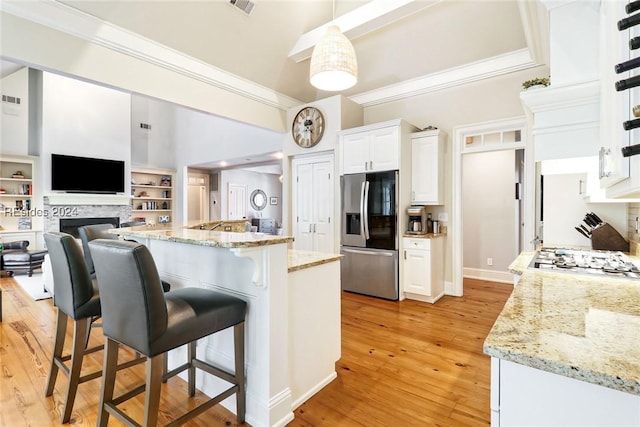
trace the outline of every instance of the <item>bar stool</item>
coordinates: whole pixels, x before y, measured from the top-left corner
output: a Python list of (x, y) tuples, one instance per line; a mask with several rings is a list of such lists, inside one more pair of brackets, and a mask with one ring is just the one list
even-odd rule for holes
[[(118, 234), (109, 233), (108, 230), (116, 228), (111, 224), (95, 224), (93, 225), (88, 225), (77, 228), (82, 243), (84, 256), (87, 267), (92, 278), (95, 278), (95, 268), (91, 254), (89, 243), (91, 241), (99, 238), (108, 239), (119, 240)], [(171, 285), (167, 282), (163, 280), (162, 283), (163, 290), (166, 292), (170, 291)]]
[[(80, 375), (84, 356), (103, 349), (102, 345), (87, 348), (89, 332), (92, 321), (101, 315), (100, 298), (96, 281), (91, 279), (87, 270), (81, 250), (74, 237), (68, 234), (59, 232), (51, 232), (44, 235), (45, 240), (49, 254), (55, 285), (54, 304), (58, 309), (56, 331), (50, 371), (48, 377), (45, 395), (52, 396), (59, 369), (68, 377), (68, 383), (64, 406), (61, 417), (62, 423), (67, 423), (70, 419), (77, 390), (79, 384), (100, 377), (102, 371), (97, 371), (84, 375)], [(68, 317), (72, 319), (74, 328), (72, 348), (70, 355), (63, 355)], [(139, 359), (119, 365), (118, 370), (144, 361), (144, 357)], [(65, 363), (70, 360), (70, 367)]]
[[(128, 426), (156, 426), (158, 418), (162, 372), (163, 355), (170, 350), (187, 344), (188, 359), (186, 363), (167, 373), (164, 377), (168, 378), (188, 369), (188, 388), (190, 397), (195, 395), (195, 367), (233, 384), (229, 388), (174, 420), (170, 425), (180, 425), (232, 395), (236, 394), (238, 423), (244, 423), (246, 405), (244, 363), (244, 326), (247, 304), (241, 299), (207, 289), (192, 287), (163, 292), (155, 263), (147, 247), (137, 242), (96, 239), (90, 245), (98, 279), (102, 285), (101, 292), (105, 354), (98, 426), (106, 427), (110, 415), (114, 415), (118, 420)], [(235, 365), (234, 374), (197, 358), (196, 351), (197, 340), (225, 329), (234, 326), (234, 351)], [(146, 378), (145, 384), (114, 398), (116, 372), (115, 368), (120, 344), (126, 346), (147, 357)], [(146, 390), (143, 424), (138, 423), (117, 407), (121, 403)]]

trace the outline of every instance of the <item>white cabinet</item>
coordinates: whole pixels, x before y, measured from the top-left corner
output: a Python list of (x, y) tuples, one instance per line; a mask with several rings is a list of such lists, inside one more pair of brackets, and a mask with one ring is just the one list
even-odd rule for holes
[(433, 303), (444, 295), (444, 281), (443, 238), (403, 238), (403, 258), (402, 262), (403, 274), (403, 291), (406, 298), (415, 299), (422, 301)]
[(173, 218), (173, 194), (172, 185), (174, 181), (174, 171), (162, 169), (148, 169), (136, 168), (131, 170), (132, 212), (133, 220), (138, 220), (143, 221), (149, 224), (158, 224), (171, 222)]
[(640, 396), (620, 391), (492, 357), (491, 370), (491, 425), (496, 427), (503, 426), (603, 426), (640, 426)]
[(294, 222), (294, 238), (293, 249), (335, 253), (334, 242), (334, 182), (333, 178), (334, 172), (334, 164), (333, 159), (330, 155), (310, 158), (294, 159), (292, 166), (294, 185), (292, 211)]
[(411, 196), (411, 203), (417, 205), (444, 205), (443, 153), (444, 149), (444, 133), (438, 130), (413, 133), (411, 136), (412, 169), (411, 178), (412, 176), (411, 185), (412, 189)]
[(342, 173), (346, 174), (355, 173), (371, 172), (393, 170), (399, 169), (400, 144), (400, 129), (398, 125), (370, 129), (369, 127), (358, 128), (358, 131), (349, 130), (349, 133), (341, 133), (340, 140), (342, 167)]

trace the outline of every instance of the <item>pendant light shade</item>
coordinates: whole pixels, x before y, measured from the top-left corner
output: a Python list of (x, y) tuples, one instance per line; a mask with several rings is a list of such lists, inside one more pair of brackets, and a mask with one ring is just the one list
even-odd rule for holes
[(347, 89), (353, 86), (357, 81), (358, 66), (354, 49), (351, 43), (341, 32), (337, 26), (333, 25), (328, 27), (325, 35), (315, 46), (311, 57), (310, 70), (310, 83), (315, 87), (321, 90), (330, 91), (338, 91)]

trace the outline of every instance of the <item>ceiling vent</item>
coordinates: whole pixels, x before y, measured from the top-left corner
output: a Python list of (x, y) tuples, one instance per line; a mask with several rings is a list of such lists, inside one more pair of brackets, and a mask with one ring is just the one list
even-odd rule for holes
[(229, 3), (236, 8), (244, 12), (245, 14), (250, 15), (255, 7), (255, 3), (252, 2), (248, 0), (229, 0)]

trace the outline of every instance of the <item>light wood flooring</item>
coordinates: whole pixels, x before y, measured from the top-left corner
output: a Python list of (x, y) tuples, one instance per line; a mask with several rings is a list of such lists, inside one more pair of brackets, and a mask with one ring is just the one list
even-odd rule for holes
[[(342, 356), (337, 365), (338, 378), (295, 410), (295, 419), (288, 426), (398, 426), (476, 426), (489, 424), (490, 360), (482, 351), (483, 341), (511, 292), (511, 285), (475, 280), (465, 280), (465, 297), (444, 297), (434, 305), (412, 301), (392, 302), (349, 293), (342, 293)], [(67, 377), (60, 372), (53, 397), (44, 397), (44, 390), (49, 368), (55, 325), (55, 310), (51, 300), (34, 301), (10, 278), (1, 278), (3, 318), (0, 324), (0, 426), (58, 426)], [(202, 394), (189, 401), (184, 381), (174, 376), (163, 388), (159, 424), (166, 424), (203, 399)], [(101, 381), (97, 379), (80, 385), (70, 425), (75, 426), (95, 426)], [(186, 426), (208, 427), (237, 425), (233, 414), (218, 405), (190, 422)], [(120, 375), (116, 391), (143, 381), (144, 366), (137, 366)], [(101, 368), (102, 351), (86, 357), (83, 373)], [(142, 395), (126, 408), (134, 419), (142, 419)], [(98, 329), (93, 330), (90, 345), (99, 344), (103, 337)], [(112, 416), (109, 426), (120, 425)], [(72, 339), (69, 327), (66, 347)]]

